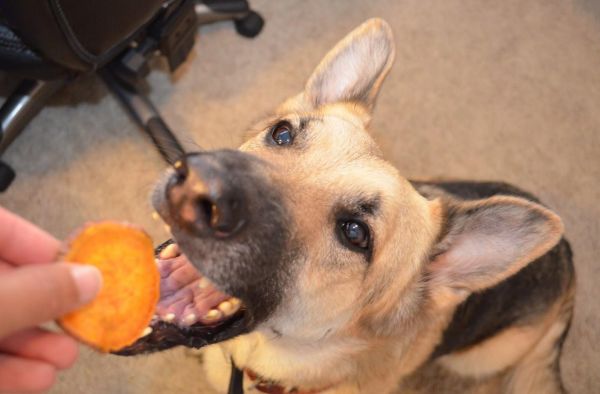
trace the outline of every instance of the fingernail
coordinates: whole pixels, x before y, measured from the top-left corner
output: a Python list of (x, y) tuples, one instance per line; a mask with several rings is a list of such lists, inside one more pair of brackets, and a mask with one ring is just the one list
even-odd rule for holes
[(93, 300), (99, 291), (102, 285), (102, 277), (100, 272), (95, 266), (86, 265), (72, 264), (70, 270), (76, 285), (78, 289), (80, 302), (83, 304), (87, 303)]

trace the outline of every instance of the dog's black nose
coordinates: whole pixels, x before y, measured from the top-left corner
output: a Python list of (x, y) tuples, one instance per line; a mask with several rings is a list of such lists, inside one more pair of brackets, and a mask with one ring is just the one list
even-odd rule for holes
[(219, 157), (212, 153), (200, 153), (187, 156), (174, 165), (175, 173), (166, 191), (166, 196), (172, 218), (185, 230), (199, 236), (213, 236), (223, 238), (231, 236), (241, 229), (245, 221), (244, 192), (237, 184), (235, 177)]

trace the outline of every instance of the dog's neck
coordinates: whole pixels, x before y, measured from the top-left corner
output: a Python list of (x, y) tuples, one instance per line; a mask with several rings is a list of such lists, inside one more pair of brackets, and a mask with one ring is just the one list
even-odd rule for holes
[(317, 346), (308, 343), (288, 342), (283, 344), (278, 340), (272, 341), (268, 340), (260, 333), (256, 332), (235, 339), (230, 342), (223, 344), (223, 349), (231, 358), (238, 368), (244, 371), (246, 382), (250, 381), (256, 392), (273, 393), (279, 393), (316, 394), (342, 383), (355, 374), (353, 358), (365, 345), (354, 340), (334, 341)]
[[(382, 338), (368, 342), (358, 338), (346, 338), (336, 341), (331, 338), (317, 346), (307, 343), (276, 340), (267, 340), (262, 333), (257, 332), (239, 337), (223, 345), (223, 349), (244, 372), (247, 381), (253, 382), (254, 392), (274, 393), (317, 394), (341, 387), (345, 388), (359, 384), (364, 390), (368, 386), (369, 392), (377, 393), (378, 388), (388, 380), (390, 384), (411, 373), (427, 360), (433, 345), (441, 333), (441, 321), (436, 329), (430, 324), (430, 331), (419, 330), (420, 325), (415, 323), (411, 329), (399, 337)], [(431, 337), (427, 341), (415, 340), (416, 335), (422, 340), (424, 336)], [(429, 323), (437, 320), (427, 319)]]

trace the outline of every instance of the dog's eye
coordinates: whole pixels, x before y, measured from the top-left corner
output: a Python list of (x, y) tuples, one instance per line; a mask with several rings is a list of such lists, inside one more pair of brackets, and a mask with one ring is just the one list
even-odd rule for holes
[(293, 142), (292, 128), (291, 124), (285, 121), (276, 124), (271, 130), (271, 137), (274, 142), (278, 145), (289, 145)]
[(368, 249), (369, 245), (369, 230), (367, 226), (363, 223), (359, 221), (353, 220), (345, 221), (340, 223), (340, 227), (343, 236), (348, 243), (354, 247), (362, 249)]

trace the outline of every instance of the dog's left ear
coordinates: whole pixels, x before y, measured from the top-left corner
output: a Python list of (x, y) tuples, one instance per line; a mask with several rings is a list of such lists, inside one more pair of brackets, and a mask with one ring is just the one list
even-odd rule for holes
[(545, 253), (559, 241), (563, 232), (562, 221), (556, 214), (541, 205), (521, 198), (500, 196), (476, 201), (448, 204), (443, 215), (446, 224), (441, 239), (433, 250), (432, 259), (428, 265), (429, 287), (432, 292), (447, 297), (461, 299), (471, 293), (491, 287), (505, 279)]
[(305, 98), (316, 108), (325, 104), (329, 104), (337, 102), (352, 102), (360, 104), (371, 110), (374, 104), (379, 89), (393, 62), (395, 50), (391, 28), (385, 21), (375, 18), (367, 21), (350, 33), (331, 50), (321, 62), (307, 82), (305, 89)]

